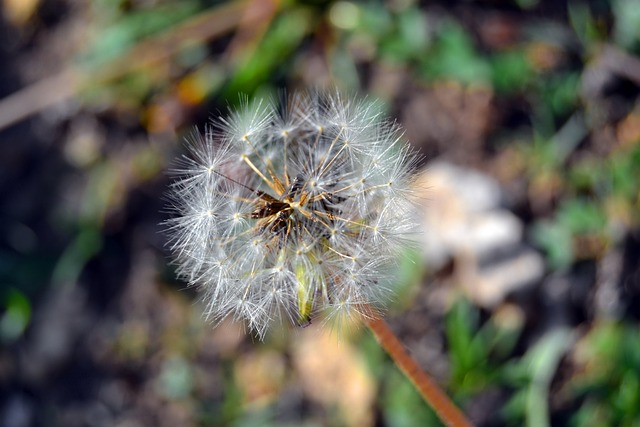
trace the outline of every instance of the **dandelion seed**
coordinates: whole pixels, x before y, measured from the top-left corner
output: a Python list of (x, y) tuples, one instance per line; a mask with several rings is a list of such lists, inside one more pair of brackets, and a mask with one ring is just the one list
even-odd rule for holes
[(230, 113), (228, 118), (220, 118), (201, 136), (195, 136), (189, 143), (189, 153), (175, 170), (177, 178), (171, 187), (173, 218), (167, 222), (170, 244), (181, 278), (201, 288), (207, 309), (206, 316), (216, 322), (228, 316), (243, 320), (262, 338), (272, 323), (285, 319), (302, 326), (319, 313), (338, 322), (378, 315), (393, 294), (393, 266), (408, 237), (416, 228), (414, 209), (410, 199), (416, 157), (403, 141), (399, 126), (383, 119), (371, 104), (347, 99), (338, 94), (296, 94), (279, 106), (260, 101), (251, 105), (244, 99), (239, 109)]

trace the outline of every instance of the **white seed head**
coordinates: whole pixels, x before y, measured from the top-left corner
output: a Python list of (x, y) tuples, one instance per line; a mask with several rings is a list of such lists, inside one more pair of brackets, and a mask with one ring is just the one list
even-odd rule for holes
[(216, 322), (228, 316), (245, 320), (261, 338), (274, 321), (288, 319), (295, 324), (306, 324), (317, 314), (340, 321), (379, 314), (393, 293), (394, 263), (407, 242), (407, 235), (417, 229), (414, 204), (410, 201), (416, 157), (404, 142), (398, 125), (382, 119), (372, 103), (347, 99), (339, 94), (330, 95), (298, 93), (279, 105), (263, 102), (250, 104), (246, 101), (226, 118), (219, 118), (203, 135), (196, 135), (189, 145), (189, 153), (175, 170), (177, 178), (171, 187), (171, 208), (176, 215), (166, 223), (179, 275), (191, 284), (200, 286), (207, 309), (207, 317)]

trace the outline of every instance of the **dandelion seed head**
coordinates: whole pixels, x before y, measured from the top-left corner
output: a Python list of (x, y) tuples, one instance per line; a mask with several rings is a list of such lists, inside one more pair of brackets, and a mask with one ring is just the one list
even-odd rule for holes
[(189, 140), (187, 155), (180, 159), (174, 171), (176, 178), (170, 189), (172, 218), (166, 222), (170, 248), (174, 255), (178, 274), (191, 285), (200, 287), (206, 308), (205, 316), (215, 323), (227, 317), (243, 321), (262, 338), (272, 323), (286, 321), (303, 325), (319, 314), (336, 323), (379, 315), (393, 294), (393, 268), (410, 235), (418, 228), (414, 206), (411, 202), (413, 175), (416, 157), (404, 142), (398, 125), (385, 120), (371, 103), (347, 98), (339, 94), (318, 94), (298, 93), (278, 103), (242, 100), (239, 108), (214, 121), (202, 135), (197, 134)]

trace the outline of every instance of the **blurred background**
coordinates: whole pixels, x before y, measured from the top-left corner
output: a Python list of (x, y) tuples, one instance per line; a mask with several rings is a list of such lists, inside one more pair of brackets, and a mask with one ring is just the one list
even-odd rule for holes
[(340, 339), (318, 329), (319, 321), (308, 328), (276, 330), (261, 343), (240, 325), (226, 322), (214, 329), (202, 319), (197, 294), (175, 278), (161, 232), (168, 168), (181, 151), (185, 136), (238, 103), (238, 93), (276, 97), (281, 90), (332, 87), (382, 100), (388, 115), (402, 123), (408, 140), (424, 155), (419, 187), (426, 231), (419, 238), (424, 251), (408, 252), (402, 260), (397, 299), (387, 319), (411, 352), (479, 426), (640, 426), (640, 15), (639, 0), (550, 1), (542, 0), (232, 1), (186, 0), (1, 0), (0, 25), (0, 426), (419, 426), (440, 424), (366, 330), (355, 330)]

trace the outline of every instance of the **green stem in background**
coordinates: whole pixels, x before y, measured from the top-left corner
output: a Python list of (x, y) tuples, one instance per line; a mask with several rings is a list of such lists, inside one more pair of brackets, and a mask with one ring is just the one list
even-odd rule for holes
[(397, 365), (415, 386), (423, 398), (432, 408), (445, 425), (452, 427), (457, 427), (472, 426), (460, 409), (454, 404), (430, 376), (424, 372), (414, 359), (408, 354), (403, 345), (394, 333), (383, 319), (368, 319), (367, 325), (381, 345)]

